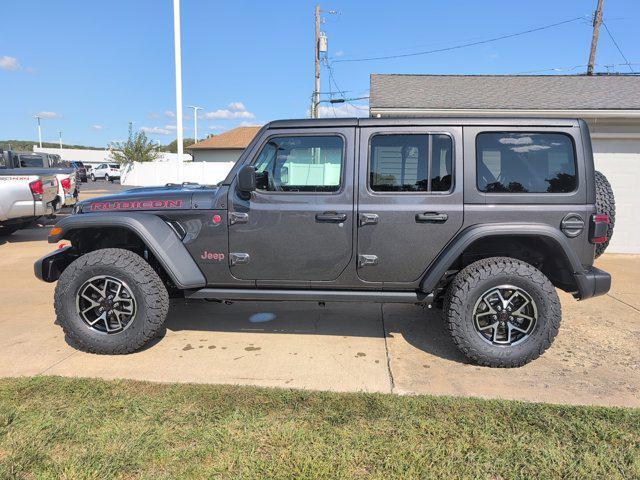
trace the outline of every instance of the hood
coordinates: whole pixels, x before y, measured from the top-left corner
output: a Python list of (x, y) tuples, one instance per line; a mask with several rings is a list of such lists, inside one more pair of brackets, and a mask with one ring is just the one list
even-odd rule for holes
[(203, 208), (204, 199), (209, 200), (212, 204), (218, 192), (218, 187), (210, 187), (183, 185), (169, 185), (161, 187), (146, 187), (130, 189), (116, 194), (98, 197), (79, 202), (75, 210), (76, 213), (85, 213), (115, 211), (152, 211), (175, 210), (188, 210), (194, 208), (198, 208), (195, 199), (201, 204), (199, 208)]

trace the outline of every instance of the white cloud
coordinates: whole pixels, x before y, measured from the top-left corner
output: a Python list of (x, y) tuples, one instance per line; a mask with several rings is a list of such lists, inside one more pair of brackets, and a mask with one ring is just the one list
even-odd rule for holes
[(526, 145), (534, 143), (531, 137), (503, 137), (499, 139), (499, 143), (505, 144), (508, 145)]
[(256, 116), (251, 112), (247, 111), (245, 105), (241, 102), (231, 102), (226, 109), (220, 109), (202, 114), (200, 118), (207, 119), (223, 119), (227, 120), (234, 119), (252, 119)]
[(56, 112), (48, 111), (41, 111), (36, 114), (36, 116), (45, 119), (53, 119), (62, 118), (62, 115)]
[(241, 102), (231, 102), (228, 106), (229, 109), (233, 111), (245, 111), (246, 109), (243, 103)]
[(234, 111), (227, 109), (219, 109), (214, 111), (204, 113), (201, 118), (208, 119), (240, 119), (242, 118), (247, 119), (251, 119), (256, 117), (253, 113), (246, 111)]
[(348, 117), (361, 117), (369, 115), (369, 106), (366, 104), (358, 104), (345, 103), (341, 104), (326, 105), (322, 104), (318, 106), (319, 118)]
[(20, 70), (22, 68), (18, 61), (15, 57), (7, 56), (2, 56), (0, 59), (0, 68), (5, 70), (12, 71)]
[(175, 118), (176, 116), (175, 112), (174, 112), (170, 110), (166, 110), (164, 113), (165, 116), (169, 118)]
[(102, 125), (98, 124), (93, 124), (95, 125), (91, 125), (91, 129), (97, 131), (101, 131), (105, 129), (106, 127)]
[(153, 120), (156, 119), (160, 118), (160, 114), (159, 114), (156, 112), (152, 112), (148, 114), (148, 118)]
[(208, 129), (212, 131), (223, 130), (228, 127), (226, 127), (221, 125), (210, 125), (209, 124)]
[(144, 126), (140, 128), (140, 130), (146, 133), (158, 135), (170, 135), (173, 133), (170, 129), (159, 127), (148, 127)]
[(334, 56), (337, 57), (342, 57), (344, 55), (344, 51), (343, 50), (339, 50), (335, 52)]
[(259, 127), (264, 125), (264, 122), (255, 122), (243, 121), (237, 126), (246, 127)]

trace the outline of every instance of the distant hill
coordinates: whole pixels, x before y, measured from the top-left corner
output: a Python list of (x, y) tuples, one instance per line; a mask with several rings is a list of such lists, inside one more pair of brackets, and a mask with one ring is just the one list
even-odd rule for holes
[[(38, 145), (38, 141), (10, 140), (0, 140), (0, 149), (6, 150), (25, 151), (32, 151), (34, 145)], [(78, 145), (68, 145), (63, 143), (63, 148), (74, 149), (103, 150), (105, 149), (101, 147), (97, 147)], [(45, 148), (59, 148), (59, 144), (51, 142), (43, 142), (42, 145)]]

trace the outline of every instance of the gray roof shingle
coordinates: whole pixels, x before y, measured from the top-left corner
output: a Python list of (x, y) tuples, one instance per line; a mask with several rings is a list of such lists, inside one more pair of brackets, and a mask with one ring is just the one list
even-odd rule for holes
[(585, 76), (577, 75), (514, 76), (482, 75), (473, 76), (453, 75), (418, 75), (372, 74), (370, 78), (370, 107), (372, 111), (378, 108), (462, 109), (594, 110), (640, 110), (640, 76), (624, 75), (608, 75)]

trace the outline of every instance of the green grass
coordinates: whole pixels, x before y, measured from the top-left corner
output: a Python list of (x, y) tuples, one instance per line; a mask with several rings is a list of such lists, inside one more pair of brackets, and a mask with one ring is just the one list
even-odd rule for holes
[(375, 394), (339, 394), (229, 386), (169, 385), (124, 381), (40, 377), (16, 379), (0, 379), (0, 478), (176, 478), (180, 477), (233, 478), (488, 478), (640, 478), (640, 410), (609, 408), (579, 407), (455, 398), (409, 397)]

